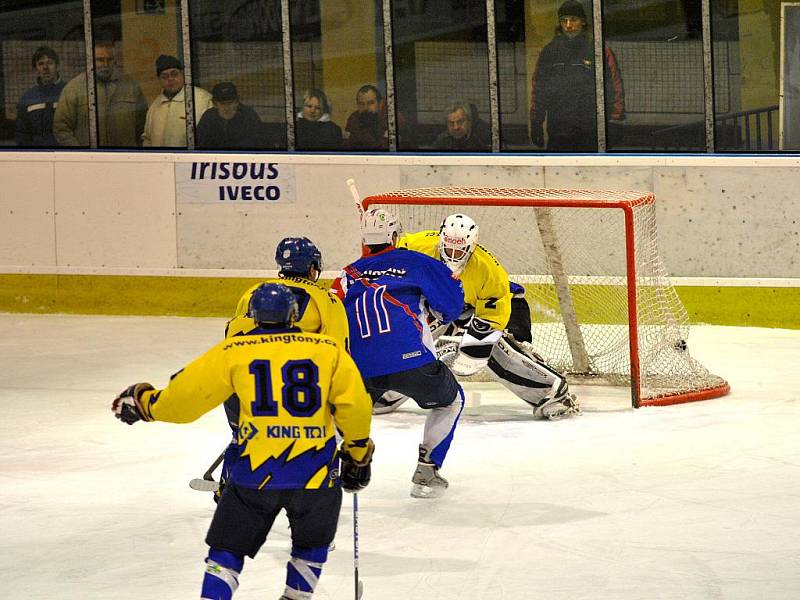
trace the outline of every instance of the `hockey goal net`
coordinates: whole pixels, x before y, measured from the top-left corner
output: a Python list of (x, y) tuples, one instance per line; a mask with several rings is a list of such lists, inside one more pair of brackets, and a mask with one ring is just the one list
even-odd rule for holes
[(382, 206), (398, 215), (406, 233), (438, 228), (445, 216), (458, 212), (470, 215), (480, 226), (479, 242), (491, 251), (510, 274), (511, 280), (524, 285), (532, 316), (533, 347), (552, 366), (580, 381), (595, 380), (612, 385), (630, 385), (633, 406), (664, 405), (702, 400), (725, 395), (730, 390), (726, 381), (710, 372), (689, 354), (689, 317), (669, 279), (658, 250), (655, 196), (650, 192), (534, 189), (444, 187), (402, 190), (366, 197), (364, 206)]

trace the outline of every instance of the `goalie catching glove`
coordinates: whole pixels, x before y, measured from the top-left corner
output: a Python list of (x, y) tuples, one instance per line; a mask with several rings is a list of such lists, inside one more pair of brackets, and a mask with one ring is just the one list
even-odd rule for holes
[(369, 484), (371, 477), (371, 464), (374, 451), (374, 444), (370, 438), (367, 442), (367, 451), (362, 460), (358, 461), (351, 457), (347, 451), (341, 449), (341, 480), (342, 488), (347, 492), (354, 493), (363, 489)]
[(112, 403), (112, 410), (116, 418), (129, 425), (141, 420), (147, 420), (141, 407), (140, 399), (143, 392), (155, 389), (150, 383), (138, 383), (130, 386), (121, 392), (118, 396)]

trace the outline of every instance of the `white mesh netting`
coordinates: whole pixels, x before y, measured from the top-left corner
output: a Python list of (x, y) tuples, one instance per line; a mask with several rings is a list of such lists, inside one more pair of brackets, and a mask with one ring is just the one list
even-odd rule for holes
[[(666, 272), (658, 251), (655, 199), (650, 192), (446, 187), (396, 191), (369, 197), (364, 204), (379, 205), (398, 214), (406, 232), (437, 228), (446, 216), (460, 211), (472, 217), (480, 227), (479, 242), (495, 254), (515, 282), (524, 285), (532, 314), (533, 345), (549, 364), (561, 371), (603, 381), (613, 385), (631, 385), (635, 405), (677, 403), (719, 396), (727, 393), (727, 382), (712, 374), (689, 354), (689, 318)], [(631, 321), (628, 315), (629, 275), (634, 280), (636, 309)], [(627, 261), (625, 211), (631, 212), (629, 249), (633, 260)], [(629, 335), (631, 327), (638, 332), (632, 348)], [(637, 359), (639, 364), (639, 387), (635, 381)]]

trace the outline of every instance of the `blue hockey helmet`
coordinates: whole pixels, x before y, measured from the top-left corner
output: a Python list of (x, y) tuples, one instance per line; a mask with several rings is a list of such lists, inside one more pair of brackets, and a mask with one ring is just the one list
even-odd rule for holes
[(253, 293), (250, 299), (248, 314), (258, 324), (268, 324), (291, 325), (297, 320), (299, 313), (297, 299), (290, 289), (284, 285), (272, 283), (263, 283)]
[(276, 249), (275, 259), (280, 272), (306, 275), (313, 264), (318, 272), (322, 272), (322, 257), (321, 253), (314, 243), (306, 237), (288, 237), (280, 241)]

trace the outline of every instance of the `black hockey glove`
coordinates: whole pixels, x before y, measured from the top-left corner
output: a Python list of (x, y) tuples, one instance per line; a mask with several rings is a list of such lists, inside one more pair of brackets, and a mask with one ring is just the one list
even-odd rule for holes
[(364, 489), (369, 484), (371, 477), (371, 465), (374, 446), (373, 441), (369, 439), (367, 452), (363, 460), (359, 461), (355, 461), (346, 451), (342, 451), (341, 458), (341, 480), (342, 488), (347, 492), (354, 493)]
[(139, 400), (143, 392), (154, 389), (152, 385), (148, 383), (138, 383), (130, 386), (121, 392), (114, 400), (112, 404), (112, 410), (116, 418), (129, 425), (141, 420), (146, 420), (141, 409)]

